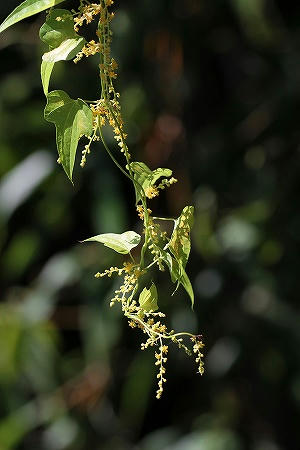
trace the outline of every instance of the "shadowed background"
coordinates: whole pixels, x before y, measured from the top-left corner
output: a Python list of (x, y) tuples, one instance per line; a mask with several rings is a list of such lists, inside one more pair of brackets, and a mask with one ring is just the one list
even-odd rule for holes
[[(275, 0), (119, 0), (115, 6), (113, 54), (120, 66), (117, 82), (133, 159), (145, 161), (151, 168), (170, 166), (179, 182), (150, 205), (157, 213), (176, 217), (185, 205), (194, 204), (196, 212), (191, 259), (187, 269), (196, 292), (195, 313), (190, 310), (189, 300), (182, 289), (171, 298), (172, 287), (165, 273), (159, 279), (161, 309), (167, 313), (171, 328), (204, 334), (206, 372), (202, 378), (195, 373), (194, 361), (177, 351), (170, 351), (164, 395), (160, 401), (155, 400), (156, 378), (153, 351), (140, 352), (141, 335), (123, 320), (117, 306), (110, 310), (109, 299), (117, 285), (113, 280), (94, 280), (93, 273), (123, 262), (120, 256), (97, 244), (78, 244), (80, 240), (99, 233), (139, 229), (132, 188), (115, 168), (100, 144), (95, 144), (83, 171), (77, 162), (73, 188), (57, 162), (54, 127), (43, 120), (44, 99), (39, 76), (40, 57), (44, 49), (37, 35), (45, 17), (43, 13), (11, 28), (1, 35), (0, 132), (0, 249), (1, 253), (0, 356), (0, 449), (79, 450), (89, 449), (186, 450), (298, 450), (300, 446), (299, 270), (300, 260), (299, 160), (300, 62), (300, 10), (290, 2)], [(97, 56), (75, 66), (72, 62), (56, 64), (50, 89), (63, 89), (73, 98), (98, 98)], [(1, 20), (19, 3), (14, 0), (0, 5)], [(59, 7), (74, 7), (77, 3), (69, 1)]]

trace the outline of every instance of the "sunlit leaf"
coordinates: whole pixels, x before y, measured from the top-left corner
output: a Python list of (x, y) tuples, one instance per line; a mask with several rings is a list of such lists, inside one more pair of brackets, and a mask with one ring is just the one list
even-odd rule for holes
[(52, 62), (54, 63), (60, 61), (73, 59), (80, 50), (81, 50), (85, 43), (85, 39), (83, 38), (77, 37), (72, 39), (68, 39), (62, 42), (60, 46), (46, 53), (42, 57), (43, 61)]
[(159, 178), (164, 177), (170, 177), (172, 174), (172, 170), (167, 168), (158, 168), (153, 171), (152, 172), (150, 180), (150, 185), (153, 185)]
[(192, 305), (192, 309), (194, 305), (194, 294), (192, 286), (188, 276), (183, 266), (174, 259), (172, 257), (172, 264), (169, 268), (171, 274), (171, 278), (173, 282), (177, 281), (177, 285), (175, 291), (178, 289), (179, 285), (182, 285), (188, 294), (191, 300)]
[(47, 96), (50, 79), (55, 62), (73, 59), (82, 48), (86, 41), (74, 31), (73, 15), (70, 11), (62, 9), (55, 9), (50, 11), (45, 22), (40, 29), (40, 39), (44, 42), (49, 45), (49, 52), (45, 53), (42, 58), (41, 73), (42, 83), (45, 95)]
[(59, 90), (50, 92), (47, 96), (47, 104), (45, 110), (45, 119), (50, 122), (54, 123), (56, 127), (56, 137), (57, 145), (60, 161), (68, 177), (72, 182), (72, 176), (78, 142), (82, 134), (89, 136), (93, 132), (92, 123), (92, 113), (89, 107), (81, 99), (73, 100), (63, 91)]
[(193, 224), (193, 220), (194, 206), (186, 206), (183, 210), (179, 218), (175, 220), (175, 224), (168, 247), (178, 262), (185, 268), (186, 264), (188, 260), (191, 247), (190, 236), (190, 231)]
[(157, 289), (154, 283), (153, 282), (150, 288), (151, 289), (144, 288), (139, 297), (139, 303), (141, 307), (142, 308), (146, 311), (156, 311), (158, 308), (157, 300), (158, 298)]
[[(186, 206), (179, 217), (175, 221), (174, 229), (169, 242), (161, 252), (160, 254), (163, 260), (169, 269), (171, 277), (173, 283), (177, 282), (176, 291), (180, 284), (181, 284), (189, 295), (193, 306), (194, 304), (194, 295), (191, 283), (186, 273), (185, 268), (189, 255), (191, 246), (190, 239), (190, 231), (193, 224), (193, 219), (194, 207), (190, 206)], [(170, 251), (173, 256), (168, 252)]]
[(129, 165), (134, 173), (134, 178), (138, 184), (135, 188), (136, 188), (136, 201), (138, 202), (141, 198), (141, 188), (145, 190), (146, 189), (154, 185), (159, 178), (164, 177), (170, 177), (172, 174), (172, 170), (165, 168), (158, 168), (153, 171), (145, 164), (141, 162), (133, 162)]
[(24, 19), (63, 2), (65, 0), (26, 0), (14, 9), (4, 21), (0, 26), (0, 32), (4, 31), (4, 30), (18, 22)]
[(133, 231), (128, 231), (121, 234), (109, 233), (97, 235), (83, 241), (84, 242), (91, 241), (95, 241), (101, 243), (110, 248), (121, 254), (127, 254), (135, 247), (140, 243), (141, 237), (140, 235)]
[(67, 10), (63, 9), (52, 9), (46, 19), (46, 22), (41, 26), (39, 34), (40, 38), (44, 43), (48, 44), (50, 48), (56, 48), (60, 46), (65, 39), (70, 39), (78, 37), (78, 36), (74, 29), (74, 25), (73, 16), (71, 12)]
[(178, 280), (178, 281), (184, 288), (188, 294), (191, 300), (192, 307), (193, 309), (194, 303), (194, 294), (192, 285), (188, 276), (184, 268), (181, 266), (179, 270), (180, 270), (180, 276)]
[(55, 63), (53, 62), (42, 61), (41, 68), (41, 77), (43, 88), (45, 95), (49, 94), (48, 93), (49, 83), (52, 71)]
[(188, 294), (191, 300), (192, 308), (194, 304), (194, 294), (192, 286), (188, 276), (182, 264), (172, 257), (168, 251), (160, 249), (160, 256), (163, 262), (165, 263), (169, 270), (172, 282), (177, 284), (175, 291), (178, 289), (179, 285), (182, 285)]

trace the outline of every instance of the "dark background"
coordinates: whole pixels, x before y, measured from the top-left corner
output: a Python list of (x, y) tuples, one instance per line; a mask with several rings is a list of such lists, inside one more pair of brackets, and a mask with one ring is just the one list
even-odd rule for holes
[[(56, 163), (55, 128), (43, 120), (44, 99), (38, 69), (43, 48), (37, 34), (45, 17), (43, 13), (10, 28), (1, 35), (0, 134), (0, 249), (1, 253), (0, 356), (0, 449), (79, 450), (91, 449), (188, 450), (298, 450), (300, 446), (300, 326), (299, 315), (300, 213), (299, 209), (300, 73), (300, 10), (293, 2), (273, 0), (119, 0), (115, 5), (113, 54), (120, 65), (118, 83), (129, 142), (134, 159), (144, 161), (152, 168), (170, 166), (179, 182), (151, 204), (157, 215), (177, 216), (185, 205), (194, 204), (196, 209), (192, 252), (188, 270), (197, 296), (193, 313), (184, 290), (174, 295), (167, 274), (160, 277), (160, 306), (167, 314), (171, 328), (204, 334), (206, 372), (202, 378), (195, 373), (194, 361), (177, 351), (171, 352), (167, 367), (168, 381), (161, 401), (155, 399), (156, 380), (153, 351), (140, 352), (141, 335), (128, 327), (117, 308), (109, 309), (109, 299), (117, 285), (112, 281), (93, 279), (93, 274), (109, 266), (122, 264), (122, 258), (102, 246), (78, 244), (81, 239), (100, 233), (139, 229), (132, 188), (114, 167), (100, 144), (95, 144), (83, 171), (76, 165), (74, 188)], [(50, 88), (66, 90), (72, 98), (98, 98), (97, 56), (75, 66), (72, 62), (57, 63)], [(1, 2), (0, 15), (2, 20), (19, 2)], [(63, 3), (60, 7), (76, 7), (76, 1)]]

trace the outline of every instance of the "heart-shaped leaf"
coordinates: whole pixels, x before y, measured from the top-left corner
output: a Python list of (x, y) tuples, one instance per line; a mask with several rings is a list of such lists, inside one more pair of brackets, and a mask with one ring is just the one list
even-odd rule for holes
[(150, 288), (151, 289), (144, 288), (140, 294), (139, 299), (139, 303), (141, 307), (142, 308), (146, 311), (156, 311), (158, 308), (157, 300), (158, 298), (157, 289), (154, 283), (153, 282)]
[(86, 41), (74, 31), (73, 15), (70, 11), (63, 9), (55, 9), (50, 11), (45, 22), (40, 29), (40, 39), (44, 42), (49, 45), (50, 51), (44, 54), (42, 58), (41, 73), (42, 84), (45, 95), (47, 96), (50, 79), (55, 62), (73, 59), (82, 48)]
[(141, 237), (140, 235), (133, 231), (128, 231), (121, 234), (109, 233), (97, 235), (83, 241), (84, 242), (90, 241), (94, 241), (99, 242), (121, 254), (127, 254), (135, 247), (140, 243)]
[(65, 9), (52, 9), (48, 15), (45, 22), (40, 29), (39, 35), (41, 40), (47, 44), (52, 48), (59, 47), (64, 40), (68, 39), (79, 37), (78, 36), (74, 29), (74, 25), (73, 16), (71, 12)]
[(72, 181), (72, 176), (78, 142), (82, 134), (89, 136), (93, 130), (92, 120), (93, 122), (93, 116), (91, 111), (84, 101), (80, 99), (74, 100), (69, 97), (68, 94), (60, 90), (50, 92), (47, 96), (47, 104), (45, 110), (45, 119), (50, 122), (54, 123), (56, 127), (56, 135), (57, 147), (60, 161), (69, 179)]

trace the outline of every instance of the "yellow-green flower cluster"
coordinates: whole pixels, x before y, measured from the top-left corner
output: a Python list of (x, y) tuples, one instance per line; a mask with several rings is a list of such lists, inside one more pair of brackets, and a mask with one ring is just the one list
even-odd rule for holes
[(95, 40), (92, 40), (83, 46), (83, 47), (80, 52), (78, 52), (76, 56), (73, 61), (74, 61), (75, 64), (79, 62), (83, 57), (84, 56), (89, 57), (101, 52), (101, 45), (100, 43), (96, 43)]
[[(204, 345), (199, 337), (186, 332), (177, 333), (173, 330), (169, 331), (163, 321), (165, 314), (158, 310), (156, 299), (147, 308), (138, 295), (142, 295), (140, 279), (144, 273), (148, 272), (151, 266), (157, 265), (159, 270), (164, 271), (166, 262), (165, 257), (165, 247), (170, 241), (166, 232), (161, 230), (160, 226), (151, 215), (152, 211), (147, 207), (147, 200), (158, 196), (160, 191), (177, 182), (175, 177), (161, 179), (160, 183), (152, 184), (141, 190), (137, 208), (138, 215), (144, 223), (144, 231), (145, 239), (138, 264), (130, 253), (131, 261), (124, 263), (123, 267), (111, 267), (95, 274), (96, 278), (110, 277), (116, 275), (122, 278), (119, 288), (114, 291), (114, 295), (110, 302), (110, 307), (119, 303), (130, 327), (140, 329), (146, 336), (146, 340), (141, 345), (141, 349), (145, 350), (149, 347), (155, 347), (155, 364), (158, 368), (157, 378), (158, 386), (156, 393), (157, 399), (161, 397), (166, 379), (165, 375), (168, 350), (170, 342), (190, 355), (195, 354), (195, 358), (198, 365), (198, 373), (203, 374), (202, 349)], [(112, 155), (103, 138), (102, 127), (108, 124), (112, 129), (114, 138), (125, 157), (127, 174), (137, 189), (130, 163), (130, 154), (126, 142), (127, 135), (124, 131), (124, 126), (119, 99), (120, 95), (114, 88), (114, 81), (117, 76), (117, 63), (111, 56), (110, 46), (112, 34), (110, 24), (114, 14), (109, 12), (107, 8), (113, 4), (113, 0), (100, 0), (97, 4), (81, 0), (79, 12), (74, 18), (74, 27), (76, 31), (83, 25), (91, 22), (96, 16), (100, 16), (98, 26), (97, 35), (98, 41), (92, 40), (86, 44), (76, 56), (75, 63), (81, 60), (84, 56), (88, 57), (92, 55), (99, 54), (100, 61), (99, 66), (101, 86), (101, 95), (100, 99), (90, 102), (90, 108), (93, 114), (93, 133), (82, 153), (81, 166), (85, 165), (86, 157), (90, 152), (90, 146), (93, 141), (101, 139), (107, 151), (120, 169), (119, 164)], [(183, 338), (191, 338), (193, 345), (191, 349), (184, 343)], [(147, 267), (145, 261), (148, 257), (151, 261)], [(155, 310), (151, 310), (152, 305)]]
[[(144, 211), (144, 207), (140, 204), (136, 206), (136, 208), (138, 215), (141, 220), (144, 220), (145, 216)], [(151, 215), (152, 211), (151, 209), (147, 208), (147, 211), (148, 215)]]
[[(124, 316), (128, 318), (128, 323), (131, 328), (140, 328), (147, 337), (146, 341), (140, 345), (143, 351), (149, 347), (154, 347), (158, 346), (158, 349), (155, 353), (156, 364), (159, 368), (157, 376), (158, 382), (158, 388), (156, 392), (156, 396), (159, 400), (163, 392), (163, 386), (166, 381), (165, 374), (165, 364), (167, 360), (168, 347), (167, 342), (171, 342), (179, 348), (184, 350), (188, 355), (195, 353), (199, 373), (203, 374), (204, 369), (202, 359), (203, 355), (201, 351), (204, 345), (200, 337), (192, 335), (188, 333), (175, 333), (174, 330), (168, 331), (167, 327), (161, 320), (165, 318), (165, 314), (159, 311), (146, 311), (133, 299), (135, 291), (138, 287), (138, 281), (143, 272), (139, 266), (131, 262), (125, 262), (123, 268), (113, 267), (95, 275), (98, 279), (106, 276), (110, 277), (115, 274), (124, 278), (120, 287), (115, 292), (114, 296), (109, 303), (111, 307), (117, 302), (121, 303)], [(192, 352), (183, 342), (183, 337), (190, 336), (193, 343)]]
[(158, 184), (157, 188), (162, 190), (166, 188), (166, 187), (170, 187), (173, 184), (177, 183), (178, 180), (173, 177), (169, 178), (170, 179), (166, 178), (164, 179)]
[(161, 181), (158, 185), (153, 184), (153, 185), (147, 187), (144, 192), (145, 192), (145, 196), (149, 199), (151, 199), (158, 196), (159, 195), (159, 191), (160, 189), (163, 190), (168, 187), (177, 182), (177, 181), (178, 180), (173, 177), (169, 178), (166, 178)]
[(84, 23), (88, 24), (92, 22), (97, 15), (101, 13), (102, 9), (102, 5), (94, 3), (88, 4), (84, 7), (84, 2), (81, 2), (81, 6), (79, 7), (79, 11), (77, 15), (74, 18), (74, 29), (77, 33), (78, 32), (80, 27), (84, 25)]
[[(130, 159), (130, 156), (126, 142), (126, 134), (123, 128), (124, 124), (121, 114), (121, 109), (119, 101), (119, 93), (115, 91), (113, 82), (117, 75), (118, 63), (110, 56), (111, 52), (110, 47), (112, 33), (110, 29), (110, 22), (113, 18), (114, 14), (108, 12), (108, 7), (113, 4), (113, 0), (101, 0), (99, 4), (93, 3), (80, 7), (80, 14), (74, 18), (75, 28), (76, 32), (85, 23), (90, 23), (96, 16), (100, 14), (98, 29), (96, 33), (99, 41), (92, 40), (86, 44), (76, 56), (74, 60), (75, 63), (79, 62), (85, 55), (86, 57), (100, 53), (100, 62), (99, 66), (102, 91), (101, 99), (100, 99), (90, 106), (95, 119), (94, 123), (96, 128), (104, 126), (107, 122), (112, 128), (114, 137), (121, 151), (125, 156), (128, 163)], [(85, 162), (85, 154), (81, 165), (83, 166)]]
[(159, 371), (157, 375), (158, 381), (158, 389), (156, 392), (156, 399), (160, 399), (163, 392), (163, 384), (167, 381), (164, 375), (166, 371), (164, 365), (167, 361), (168, 346), (161, 343), (160, 347), (159, 348), (159, 353), (155, 353), (155, 357), (157, 361), (154, 364), (159, 366)]
[(202, 359), (204, 356), (202, 352), (202, 350), (204, 347), (204, 345), (201, 338), (203, 337), (199, 336), (195, 336), (190, 339), (194, 342), (193, 351), (196, 355), (196, 363), (198, 363), (198, 374), (199, 372), (202, 376), (204, 372), (204, 363)]

